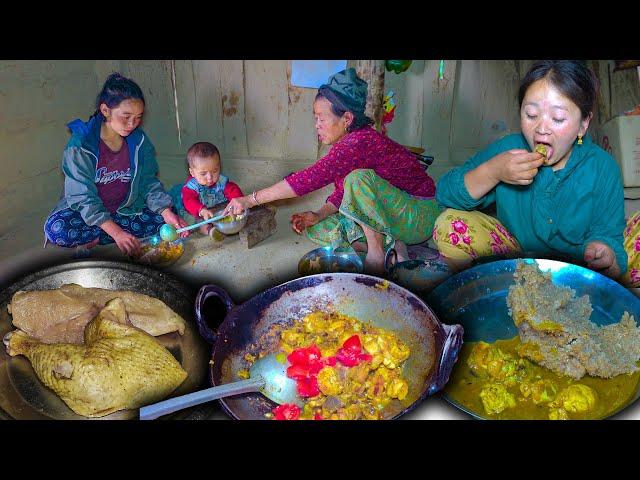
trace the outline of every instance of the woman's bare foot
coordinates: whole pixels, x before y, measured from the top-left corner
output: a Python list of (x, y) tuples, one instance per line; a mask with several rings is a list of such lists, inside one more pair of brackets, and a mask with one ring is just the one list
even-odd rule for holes
[(402, 241), (396, 240), (395, 243), (395, 249), (397, 256), (397, 263), (402, 262), (410, 260), (406, 244)]
[(357, 252), (367, 252), (367, 245), (365, 242), (361, 242), (357, 241), (351, 244), (352, 248)]
[(372, 275), (378, 276), (382, 277), (385, 273), (384, 263), (385, 257), (383, 250), (371, 249), (366, 255), (364, 263), (364, 267), (365, 273)]
[(82, 245), (78, 245), (78, 247), (76, 248), (83, 249), (89, 249), (93, 248), (98, 245), (100, 239), (99, 237), (94, 240), (86, 244)]

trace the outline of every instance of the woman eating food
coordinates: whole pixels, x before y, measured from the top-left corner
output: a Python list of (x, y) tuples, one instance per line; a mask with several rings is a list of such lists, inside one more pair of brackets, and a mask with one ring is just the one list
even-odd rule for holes
[[(434, 239), (439, 250), (453, 269), (464, 269), (477, 257), (523, 251), (565, 255), (615, 279), (627, 271), (628, 258), (623, 243), (623, 231), (625, 227), (623, 189), (619, 167), (611, 156), (594, 143), (587, 133), (593, 114), (598, 86), (597, 78), (582, 61), (548, 60), (534, 63), (523, 79), (519, 92), (521, 132), (505, 136), (474, 156), (461, 166), (448, 172), (438, 183), (437, 201), (447, 208), (436, 221)], [(495, 204), (497, 219), (479, 211)]]

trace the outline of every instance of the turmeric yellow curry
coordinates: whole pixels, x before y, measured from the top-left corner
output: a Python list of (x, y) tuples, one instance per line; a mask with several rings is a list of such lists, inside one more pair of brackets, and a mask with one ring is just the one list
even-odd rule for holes
[[(304, 408), (293, 413), (291, 408), (281, 406), (274, 410), (277, 419), (283, 410), (287, 419), (333, 419), (346, 420), (387, 418), (390, 412), (399, 412), (402, 408), (401, 401), (408, 395), (409, 384), (402, 376), (403, 365), (410, 355), (410, 348), (392, 332), (379, 328), (342, 314), (317, 311), (306, 316), (291, 327), (280, 331), (279, 347), (283, 360), (287, 359), (291, 365), (286, 374), (298, 382), (298, 392), (305, 400)], [(261, 351), (260, 356), (269, 353)]]
[(444, 391), (454, 401), (465, 408), (485, 418), (498, 419), (598, 419), (607, 417), (626, 405), (636, 392), (640, 375), (640, 371), (615, 376), (611, 378), (600, 378), (585, 376), (578, 380), (554, 372), (538, 365), (525, 358), (527, 346), (517, 336), (508, 340), (499, 340), (492, 344), (484, 342), (470, 342), (463, 345), (458, 363)]

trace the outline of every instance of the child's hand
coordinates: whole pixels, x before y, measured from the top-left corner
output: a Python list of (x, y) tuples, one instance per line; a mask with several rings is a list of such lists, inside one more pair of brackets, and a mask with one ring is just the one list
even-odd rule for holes
[(214, 217), (214, 216), (213, 212), (206, 208), (202, 208), (199, 213), (199, 215), (203, 220), (207, 220)]

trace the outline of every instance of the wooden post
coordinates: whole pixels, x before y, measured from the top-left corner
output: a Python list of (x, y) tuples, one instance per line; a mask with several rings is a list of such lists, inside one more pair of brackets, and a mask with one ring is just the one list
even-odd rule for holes
[(381, 124), (383, 113), (384, 90), (385, 60), (356, 60), (351, 63), (360, 78), (364, 80), (368, 83), (368, 93), (365, 114), (374, 121), (374, 125), (377, 131), (381, 131)]

